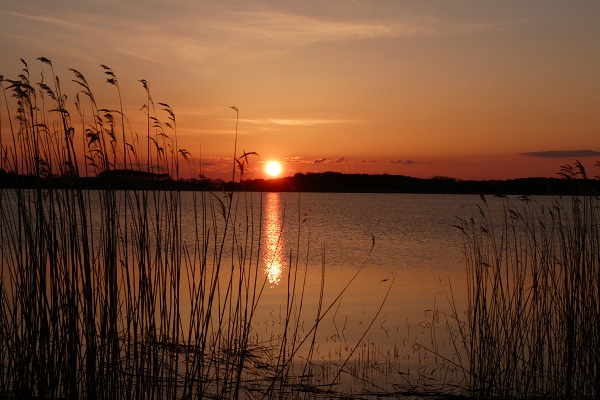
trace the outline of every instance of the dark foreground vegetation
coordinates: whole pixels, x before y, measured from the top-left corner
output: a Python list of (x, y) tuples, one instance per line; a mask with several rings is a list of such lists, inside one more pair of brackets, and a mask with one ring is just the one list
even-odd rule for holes
[[(0, 143), (0, 168), (18, 182), (0, 191), (0, 399), (188, 399), (411, 398), (594, 399), (600, 397), (600, 202), (596, 196), (555, 197), (550, 205), (540, 205), (529, 198), (482, 197), (471, 217), (456, 221), (457, 234), (464, 235), (469, 309), (457, 309), (448, 291), (448, 312), (435, 306), (430, 323), (431, 339), (410, 344), (415, 352), (428, 354), (427, 361), (410, 371), (394, 353), (361, 351), (360, 342), (342, 359), (316, 360), (315, 345), (323, 319), (337, 307), (344, 290), (327, 304), (321, 287), (319, 306), (310, 315), (303, 306), (305, 278), (309, 268), (325, 271), (325, 265), (310, 266), (302, 249), (292, 249), (287, 266), (287, 294), (282, 303), (278, 330), (259, 337), (252, 324), (266, 281), (260, 274), (262, 219), (248, 211), (255, 198), (244, 193), (192, 192), (193, 217), (185, 217), (181, 191), (156, 189), (178, 175), (179, 165), (190, 154), (177, 147), (175, 115), (167, 104), (160, 103), (169, 122), (160, 123), (146, 81), (141, 81), (148, 98), (143, 108), (148, 120), (147, 140), (141, 144), (124, 128), (122, 107), (99, 109), (84, 76), (73, 70), (76, 83), (83, 89), (71, 104), (63, 94), (49, 60), (41, 58), (51, 82), (31, 83), (27, 64), (18, 79), (1, 81), (7, 112), (2, 118), (10, 118), (9, 142)], [(337, 191), (362, 177), (321, 174), (290, 177), (297, 184), (315, 178), (308, 189)], [(565, 184), (596, 190), (579, 163), (562, 169)], [(81, 183), (88, 174), (105, 179), (105, 190), (90, 191)], [(118, 92), (118, 82), (111, 68), (103, 66), (108, 81)], [(436, 330), (445, 331), (450, 343), (439, 343)], [(141, 165), (137, 154), (145, 150), (149, 162)], [(77, 157), (85, 157), (86, 171), (79, 171)], [(151, 175), (150, 163), (168, 175)], [(75, 151), (75, 135), (82, 136), (82, 148)], [(146, 188), (132, 184), (138, 181), (153, 182)], [(348, 377), (356, 386), (340, 385)], [(324, 184), (331, 177), (341, 185)], [(362, 271), (347, 279), (349, 286)], [(129, 178), (132, 186), (118, 187)], [(381, 187), (362, 181), (362, 187)], [(19, 179), (32, 179), (29, 185)]]

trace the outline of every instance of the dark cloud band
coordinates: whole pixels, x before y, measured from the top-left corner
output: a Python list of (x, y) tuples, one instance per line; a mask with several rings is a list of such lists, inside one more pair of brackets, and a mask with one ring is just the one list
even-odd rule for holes
[(600, 152), (592, 150), (567, 150), (565, 151), (547, 151), (533, 152), (519, 153), (522, 155), (534, 157), (549, 158), (563, 158), (586, 157), (595, 157), (600, 156)]

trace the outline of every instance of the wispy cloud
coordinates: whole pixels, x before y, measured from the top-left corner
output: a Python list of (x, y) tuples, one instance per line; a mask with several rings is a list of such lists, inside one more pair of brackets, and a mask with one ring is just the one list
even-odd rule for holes
[(327, 41), (333, 41), (398, 37), (408, 37), (464, 34), (503, 29), (514, 23), (508, 22), (471, 23), (450, 20), (426, 14), (412, 14), (400, 13), (397, 8), (392, 7), (387, 16), (359, 16), (355, 15), (344, 19), (339, 14), (334, 17), (325, 14), (315, 15), (305, 15), (291, 11), (253, 10), (224, 13), (223, 18), (206, 22), (207, 28), (241, 38), (267, 41), (273, 44), (289, 44), (303, 45)]
[(197, 70), (200, 62), (203, 69), (217, 68), (222, 64), (273, 56), (318, 43), (365, 39), (461, 34), (501, 29), (507, 25), (503, 22), (481, 23), (468, 23), (450, 20), (420, 12), (406, 13), (391, 2), (382, 10), (365, 3), (353, 6), (357, 11), (353, 13), (330, 9), (328, 14), (319, 3), (319, 14), (312, 13), (313, 6), (297, 7), (285, 5), (258, 6), (251, 2), (242, 2), (234, 7), (217, 3), (200, 1), (172, 7), (156, 1), (151, 7), (139, 0), (133, 0), (125, 4), (119, 3), (104, 6), (100, 3), (91, 5), (82, 3), (76, 7), (64, 2), (51, 7), (46, 2), (14, 3), (9, 10), (0, 12), (0, 23), (14, 27), (4, 29), (18, 32), (21, 37), (28, 35), (32, 45), (41, 37), (47, 38), (42, 45), (59, 43), (63, 52), (83, 55), (81, 49), (95, 46), (96, 55), (103, 59), (112, 52), (159, 64), (178, 62)]
[(56, 27), (62, 27), (68, 29), (78, 29), (83, 27), (83, 25), (74, 22), (49, 15), (34, 15), (18, 12), (14, 12), (6, 11), (4, 12), (0, 11), (0, 15), (4, 16), (8, 19), (25, 20), (34, 22), (44, 24), (52, 25)]
[(342, 157), (332, 158), (325, 157), (313, 159), (306, 159), (303, 157), (288, 157), (283, 160), (284, 162), (293, 163), (318, 164), (387, 164), (398, 164), (406, 166), (411, 166), (419, 163), (418, 161), (409, 159), (405, 160), (392, 160), (392, 161), (372, 159), (366, 159), (358, 160), (346, 157), (347, 156), (340, 156)]
[(339, 164), (348, 162), (347, 158), (342, 156), (337, 158), (328, 158), (326, 157), (314, 159), (307, 159), (303, 157), (290, 157), (284, 158), (284, 162), (290, 163), (305, 164), (331, 164), (335, 163)]
[(269, 40), (273, 43), (288, 43), (307, 44), (327, 40), (337, 40), (391, 36), (394, 30), (392, 26), (383, 24), (364, 22), (344, 22), (280, 12), (260, 11), (248, 11), (230, 13), (226, 19), (209, 22), (208, 27), (241, 37)]
[(353, 120), (329, 119), (311, 119), (268, 119), (264, 121), (254, 121), (257, 123), (263, 123), (279, 125), (284, 126), (312, 126), (330, 124), (355, 124), (360, 123), (363, 121)]
[(586, 157), (596, 157), (600, 156), (600, 152), (592, 150), (555, 150), (553, 151), (544, 151), (532, 152), (520, 153), (520, 155), (535, 157), (548, 158), (563, 158)]
[(283, 160), (284, 162), (289, 163), (306, 163), (304, 157), (295, 156), (293, 157), (285, 157)]
[(414, 164), (417, 162), (413, 160), (408, 159), (410, 160), (392, 160), (391, 163), (394, 164), (398, 164), (405, 165), (409, 166)]

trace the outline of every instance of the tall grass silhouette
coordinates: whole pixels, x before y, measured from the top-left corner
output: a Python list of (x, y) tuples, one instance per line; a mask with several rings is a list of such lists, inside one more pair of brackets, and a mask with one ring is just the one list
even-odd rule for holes
[[(260, 273), (263, 245), (262, 197), (243, 192), (192, 192), (185, 196), (177, 190), (114, 189), (119, 177), (132, 175), (155, 180), (165, 176), (179, 178), (181, 164), (193, 169), (190, 152), (178, 147), (176, 115), (167, 103), (153, 101), (149, 83), (143, 79), (145, 132), (139, 135), (130, 129), (117, 76), (109, 66), (101, 65), (107, 83), (116, 89), (118, 107), (100, 107), (84, 74), (71, 68), (77, 92), (71, 102), (64, 92), (50, 60), (39, 58), (45, 73), (34, 83), (27, 62), (17, 79), (0, 78), (0, 172), (25, 176), (38, 185), (0, 189), (0, 398), (159, 398), (346, 398), (350, 397), (597, 398), (600, 391), (600, 210), (597, 196), (585, 191), (586, 173), (580, 163), (565, 166), (560, 174), (579, 188), (580, 196), (552, 199), (552, 204), (539, 204), (530, 197), (493, 199), (499, 209), (483, 196), (472, 217), (460, 220), (456, 226), (464, 237), (469, 304), (465, 315), (456, 307), (449, 290), (450, 313), (443, 314), (435, 303), (423, 325), (432, 335), (428, 344), (411, 343), (420, 367), (415, 370), (404, 367), (398, 349), (383, 349), (370, 342), (367, 335), (381, 311), (380, 307), (355, 343), (345, 343), (339, 360), (316, 360), (318, 335), (325, 318), (335, 314), (344, 294), (364, 268), (364, 261), (332, 300), (325, 302), (326, 267), (323, 247), (317, 307), (309, 312), (305, 298), (310, 248), (301, 249), (301, 234), (310, 235), (310, 226), (300, 214), (295, 221), (297, 240), (288, 260), (284, 282), (287, 290), (276, 332), (260, 337), (252, 327), (268, 278)], [(232, 179), (242, 180), (254, 151), (237, 156), (238, 107), (231, 107), (236, 113)], [(104, 176), (104, 190), (82, 190), (77, 177)], [(436, 328), (448, 332), (450, 354), (444, 355)], [(363, 390), (338, 388), (342, 375), (351, 377)]]
[(585, 187), (587, 176), (582, 165), (577, 163), (563, 167), (561, 175), (579, 187), (582, 196), (553, 199), (551, 204), (538, 204), (535, 200), (523, 196), (518, 200), (503, 198), (501, 210), (493, 210), (485, 196), (471, 219), (462, 221), (457, 227), (465, 234), (469, 305), (466, 322), (460, 327), (460, 338), (467, 352), (466, 378), (470, 395), (480, 398), (597, 398), (600, 392), (600, 235), (599, 227), (600, 205), (598, 198)]
[[(263, 200), (244, 193), (194, 192), (184, 199), (178, 190), (116, 190), (112, 185), (120, 175), (141, 171), (151, 178), (167, 175), (179, 178), (180, 162), (191, 164), (189, 151), (178, 148), (175, 113), (167, 103), (154, 103), (147, 80), (139, 80), (147, 99), (142, 108), (146, 118), (146, 131), (142, 137), (129, 129), (117, 76), (109, 66), (101, 65), (109, 85), (116, 87), (118, 108), (101, 108), (82, 72), (70, 69), (79, 91), (70, 103), (49, 58), (38, 59), (50, 74), (34, 84), (26, 61), (17, 79), (0, 79), (3, 100), (0, 127), (11, 142), (0, 142), (0, 171), (36, 178), (38, 185), (0, 190), (0, 241), (2, 270), (0, 274), (0, 398), (182, 398), (295, 398), (324, 382), (331, 387), (323, 396), (336, 396), (333, 385), (340, 375), (334, 367), (329, 373), (317, 373), (312, 358), (319, 322), (334, 309), (345, 289), (329, 304), (323, 304), (322, 290), (316, 316), (308, 316), (302, 305), (308, 263), (300, 263), (300, 239), (289, 264), (283, 330), (264, 343), (252, 332), (252, 323), (267, 280), (260, 274), (262, 218), (253, 211), (253, 202)], [(83, 176), (104, 176), (104, 190), (83, 190), (76, 179)], [(237, 158), (234, 150), (234, 179), (236, 167), (242, 176), (252, 151)], [(311, 329), (298, 329), (304, 320), (314, 321)], [(61, 189), (53, 187), (54, 178), (61, 178)], [(298, 216), (298, 236), (304, 225)], [(139, 153), (146, 146), (146, 156)]]

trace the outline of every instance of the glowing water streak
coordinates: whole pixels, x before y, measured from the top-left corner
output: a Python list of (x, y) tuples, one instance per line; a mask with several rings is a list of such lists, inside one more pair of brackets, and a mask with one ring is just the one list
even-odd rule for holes
[(274, 285), (278, 285), (281, 279), (284, 267), (284, 243), (282, 239), (282, 227), (284, 207), (281, 202), (279, 193), (267, 193), (264, 205), (264, 238), (263, 249), (264, 247), (263, 260), (264, 270), (270, 284)]

